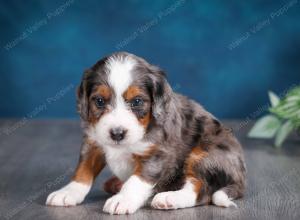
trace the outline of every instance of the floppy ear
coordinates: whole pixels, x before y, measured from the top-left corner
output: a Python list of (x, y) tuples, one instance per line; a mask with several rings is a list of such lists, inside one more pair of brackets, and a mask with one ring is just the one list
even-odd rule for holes
[(150, 69), (151, 74), (150, 75), (152, 82), (152, 114), (158, 124), (164, 124), (166, 121), (170, 112), (170, 109), (172, 105), (172, 102), (173, 92), (168, 82), (167, 82), (165, 73), (159, 68), (155, 66), (151, 66)]
[(90, 70), (86, 70), (83, 75), (82, 80), (78, 88), (77, 89), (77, 110), (80, 115), (81, 118), (86, 121), (87, 119), (88, 121), (88, 116), (89, 108), (87, 90), (87, 78), (91, 71)]

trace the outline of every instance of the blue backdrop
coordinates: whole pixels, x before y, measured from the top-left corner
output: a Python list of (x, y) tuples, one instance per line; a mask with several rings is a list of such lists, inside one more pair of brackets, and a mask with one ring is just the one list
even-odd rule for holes
[(83, 71), (103, 56), (115, 51), (124, 50), (141, 56), (166, 70), (171, 84), (175, 90), (191, 97), (202, 103), (206, 108), (220, 118), (241, 118), (252, 115), (268, 103), (267, 90), (273, 90), (280, 93), (300, 82), (300, 2), (296, 0), (266, 1), (208, 1), (186, 0), (164, 1), (160, 0), (142, 1), (135, 0), (125, 1), (107, 0), (103, 1), (89, 0), (23, 1), (1, 1), (0, 12), (1, 79), (0, 96), (0, 117), (29, 117), (33, 118), (50, 117), (76, 117), (75, 102), (75, 89), (79, 82)]

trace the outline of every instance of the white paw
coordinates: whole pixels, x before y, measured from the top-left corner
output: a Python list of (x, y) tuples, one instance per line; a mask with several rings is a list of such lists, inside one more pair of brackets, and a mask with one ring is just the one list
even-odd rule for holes
[(86, 195), (89, 191), (91, 186), (79, 183), (73, 181), (64, 187), (57, 191), (52, 192), (47, 198), (46, 203), (46, 205), (53, 206), (74, 206), (81, 203), (84, 199)]
[(130, 214), (135, 212), (142, 204), (136, 199), (128, 197), (121, 193), (118, 193), (110, 198), (106, 201), (104, 207), (103, 206), (103, 211), (112, 215), (115, 214)]
[(196, 199), (196, 195), (192, 192), (188, 192), (183, 190), (178, 190), (180, 191), (172, 191), (159, 193), (155, 195), (151, 203), (151, 207), (158, 209), (177, 209), (182, 208), (195, 206)]
[(216, 205), (217, 206), (226, 207), (224, 208), (233, 207), (237, 207), (237, 205), (232, 201), (231, 200), (226, 193), (220, 190), (216, 192), (212, 195), (212, 203)]

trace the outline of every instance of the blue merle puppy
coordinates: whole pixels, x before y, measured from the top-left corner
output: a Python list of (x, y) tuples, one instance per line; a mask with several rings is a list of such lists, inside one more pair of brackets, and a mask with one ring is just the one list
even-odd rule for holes
[(208, 204), (212, 204), (223, 207), (236, 206), (232, 200), (242, 197), (245, 189), (245, 164), (241, 146), (230, 130), (223, 125), (200, 105), (194, 101), (172, 91), (164, 73), (161, 69), (132, 54), (124, 52), (117, 52), (100, 60), (92, 67), (85, 72), (81, 83), (78, 89), (78, 110), (81, 117), (84, 136), (79, 162), (71, 182), (59, 190), (52, 193), (48, 196), (46, 204), (53, 206), (74, 206), (82, 202), (90, 190), (94, 180), (103, 168), (107, 165), (114, 175), (105, 185), (105, 190), (116, 194), (107, 200), (103, 208), (104, 212), (112, 214), (126, 214), (133, 213), (143, 206), (151, 198), (151, 206), (156, 209), (170, 210)]

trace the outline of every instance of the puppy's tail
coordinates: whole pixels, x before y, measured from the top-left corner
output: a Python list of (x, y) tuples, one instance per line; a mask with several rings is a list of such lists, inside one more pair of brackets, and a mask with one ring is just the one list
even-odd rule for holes
[(242, 197), (242, 193), (243, 194), (238, 185), (232, 184), (234, 185), (229, 185), (225, 187), (220, 189), (212, 194), (212, 203), (217, 206), (226, 207), (237, 207), (237, 206), (232, 200)]
[(233, 199), (228, 196), (223, 190), (219, 190), (214, 193), (213, 192), (212, 199), (212, 203), (217, 206), (226, 207), (226, 208), (229, 207), (237, 207), (237, 205), (232, 201)]

